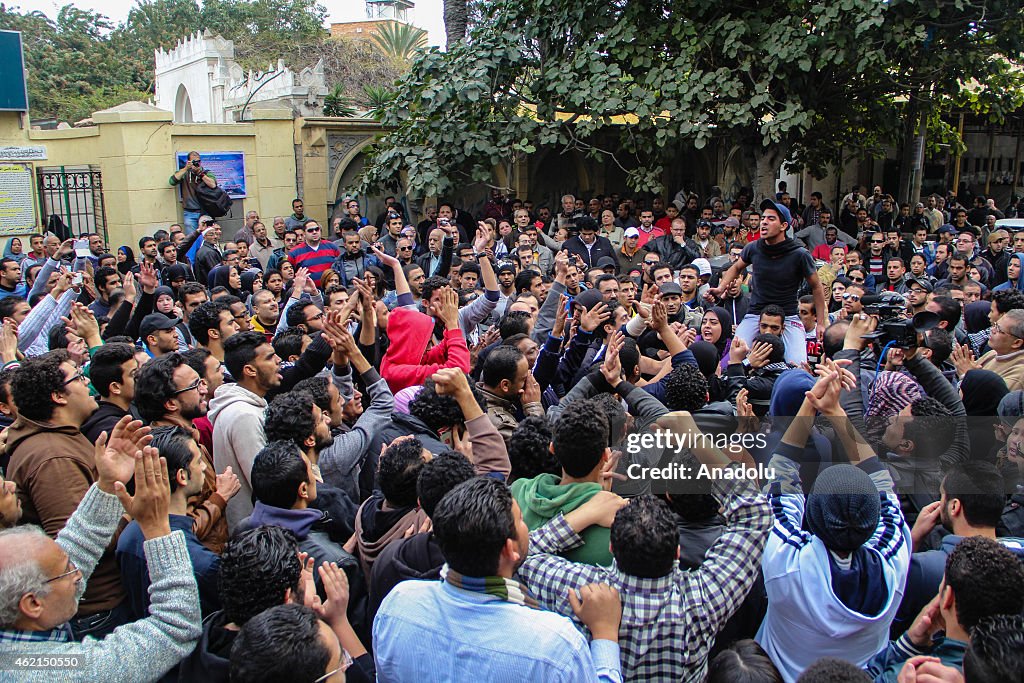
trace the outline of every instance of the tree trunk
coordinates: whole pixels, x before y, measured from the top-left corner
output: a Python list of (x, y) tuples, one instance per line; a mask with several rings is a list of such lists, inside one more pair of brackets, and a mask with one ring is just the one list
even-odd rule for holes
[(446, 35), (446, 50), (452, 49), (456, 44), (464, 41), (466, 37), (468, 21), (468, 0), (444, 0), (444, 20)]
[(754, 193), (754, 205), (758, 204), (765, 198), (775, 199), (775, 180), (781, 165), (788, 153), (788, 145), (780, 143), (769, 147), (760, 147), (754, 151), (755, 164), (752, 184)]

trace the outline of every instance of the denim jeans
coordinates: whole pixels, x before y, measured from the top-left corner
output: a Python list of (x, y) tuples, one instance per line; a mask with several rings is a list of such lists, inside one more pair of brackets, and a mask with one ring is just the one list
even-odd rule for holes
[(191, 211), (185, 210), (183, 213), (183, 226), (186, 235), (190, 235), (197, 231), (198, 227), (198, 221), (201, 214), (199, 211)]

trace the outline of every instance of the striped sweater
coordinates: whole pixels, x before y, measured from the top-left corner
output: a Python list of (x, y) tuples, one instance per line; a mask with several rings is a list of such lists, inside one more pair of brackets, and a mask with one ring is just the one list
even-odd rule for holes
[(340, 257), (341, 253), (335, 245), (326, 241), (321, 241), (315, 249), (304, 243), (291, 250), (288, 255), (290, 261), (296, 269), (303, 267), (308, 269), (310, 277), (319, 285), (322, 273), (330, 269), (335, 260)]

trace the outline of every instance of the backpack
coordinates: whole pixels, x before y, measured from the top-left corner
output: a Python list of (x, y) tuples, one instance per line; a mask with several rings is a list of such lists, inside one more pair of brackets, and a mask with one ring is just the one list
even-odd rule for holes
[(228, 213), (232, 205), (232, 200), (224, 190), (218, 187), (210, 188), (204, 183), (198, 183), (195, 192), (195, 196), (203, 212), (214, 218), (222, 217)]

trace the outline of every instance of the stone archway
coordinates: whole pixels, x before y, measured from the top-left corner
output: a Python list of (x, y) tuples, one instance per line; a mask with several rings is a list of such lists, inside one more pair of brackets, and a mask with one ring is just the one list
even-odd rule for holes
[(175, 98), (174, 118), (175, 122), (184, 123), (193, 123), (193, 116), (191, 102), (188, 92), (184, 84), (179, 84)]

